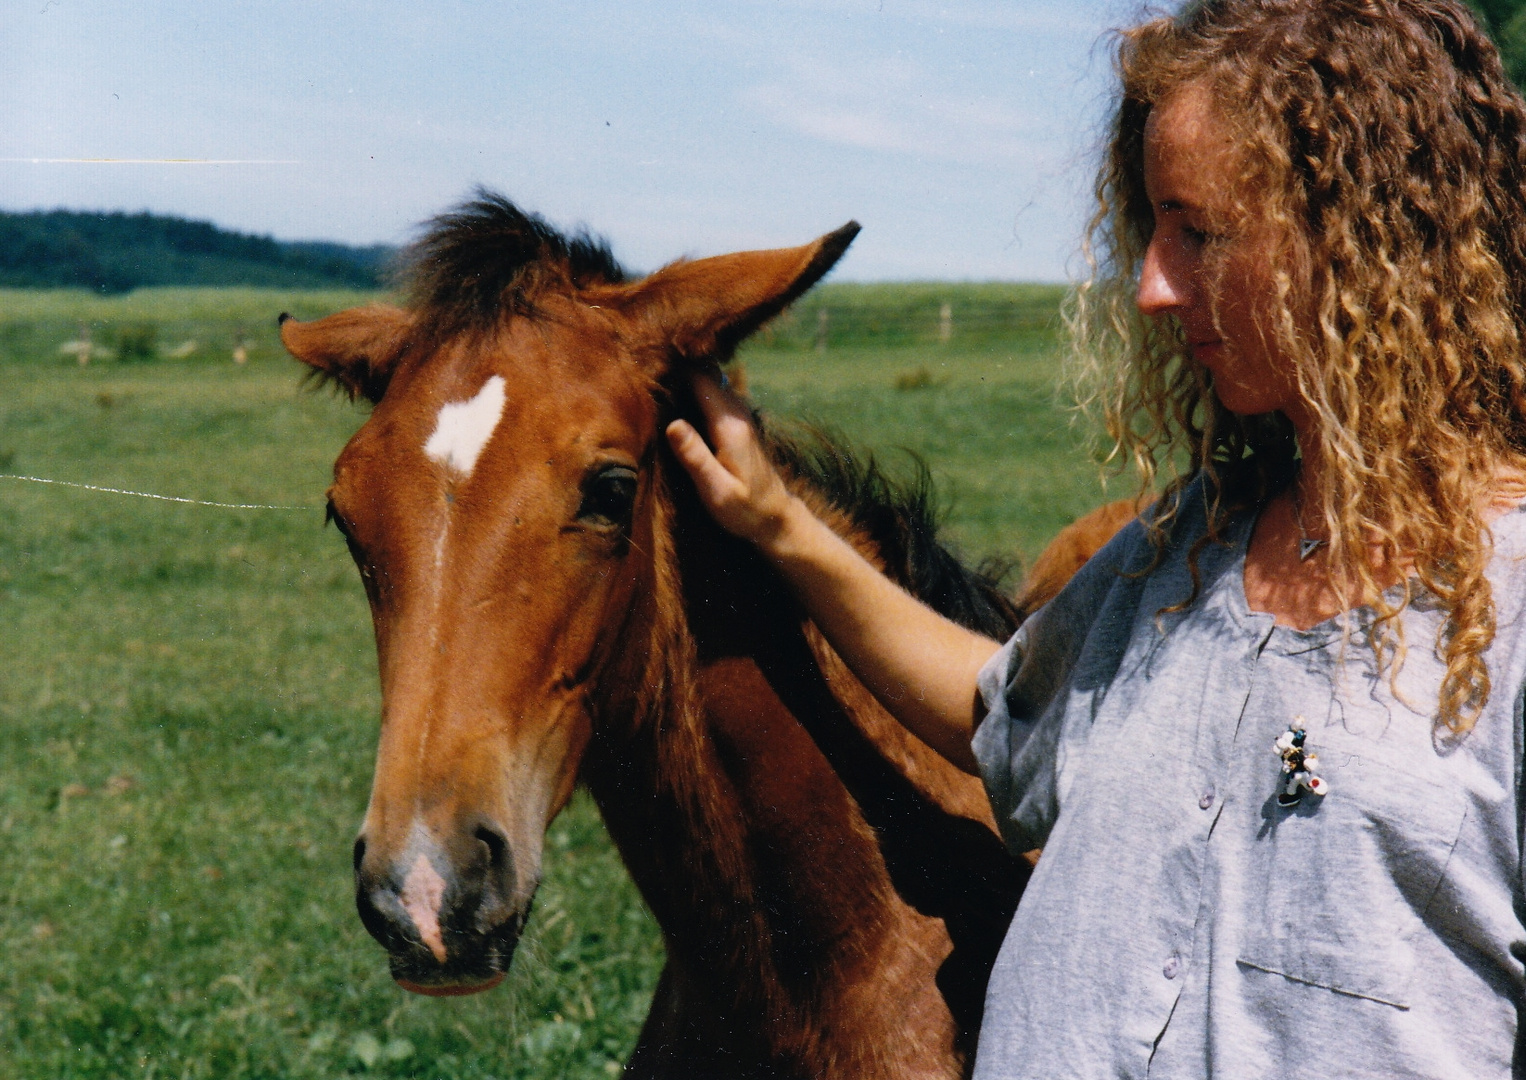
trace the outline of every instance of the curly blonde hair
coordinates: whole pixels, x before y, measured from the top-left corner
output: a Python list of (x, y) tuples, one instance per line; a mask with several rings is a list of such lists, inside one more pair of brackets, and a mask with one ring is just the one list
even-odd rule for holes
[(1168, 496), (1201, 474), (1210, 494), (1209, 537), (1218, 537), (1230, 514), (1260, 504), (1291, 482), (1300, 466), (1291, 426), (1283, 415), (1235, 416), (1217, 402), (1211, 374), (1191, 359), (1175, 320), (1151, 321), (1135, 308), (1135, 292), (1154, 221), (1144, 184), (1144, 130), (1151, 109), (1184, 85), (1204, 88), (1241, 149), (1237, 211), (1243, 222), (1266, 227), (1273, 239), (1274, 333), (1279, 353), (1290, 359), (1324, 447), (1312, 485), (1320, 500), (1303, 511), (1329, 531), (1329, 580), (1345, 606), (1371, 604), (1376, 616), (1367, 633), (1380, 667), (1396, 673), (1405, 649), (1399, 615), (1414, 596), (1411, 581), (1385, 592), (1384, 568), (1404, 567), (1449, 612), (1435, 646), (1446, 664), (1436, 722), (1456, 734), (1470, 730), (1492, 689), (1483, 655), (1495, 636), (1495, 605), (1485, 570), (1492, 542), (1481, 515), (1502, 476), (1520, 477), (1526, 456), (1526, 103), (1508, 81), (1494, 47), (1462, 4), (1444, 0), (1199, 0), (1174, 17), (1157, 18), (1118, 35), (1116, 58), (1121, 85), (1086, 246), (1091, 278), (1077, 293), (1071, 318), (1085, 400), (1099, 407), (1117, 455), (1138, 465), (1146, 489), (1162, 484)]

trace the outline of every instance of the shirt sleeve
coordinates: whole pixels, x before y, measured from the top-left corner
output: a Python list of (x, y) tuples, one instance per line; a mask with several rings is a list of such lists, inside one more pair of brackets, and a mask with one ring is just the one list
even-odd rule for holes
[(1117, 591), (1132, 592), (1133, 580), (1120, 575), (1120, 569), (1138, 562), (1138, 553), (1149, 546), (1142, 525), (1132, 522), (1089, 561), (1051, 602), (1032, 615), (978, 673), (977, 688), (986, 712), (972, 739), (972, 749), (1004, 841), (1015, 854), (1043, 846), (1056, 812), (1056, 767), (1064, 710), (1059, 701), (1103, 611), (1117, 608)]
[[(1011, 680), (1010, 675), (1024, 651), (1025, 628), (1021, 627), (987, 662), (977, 676), (977, 688), (985, 710), (985, 717), (977, 727), (972, 742), (972, 749), (995, 816), (1009, 850), (1019, 853), (1036, 845), (1021, 846), (1023, 839), (1010, 833), (1008, 825), (1015, 800), (1011, 764), (1014, 723), (1007, 706), (1006, 689)], [(1028, 734), (1024, 724), (1018, 724), (1017, 736), (1021, 741)]]

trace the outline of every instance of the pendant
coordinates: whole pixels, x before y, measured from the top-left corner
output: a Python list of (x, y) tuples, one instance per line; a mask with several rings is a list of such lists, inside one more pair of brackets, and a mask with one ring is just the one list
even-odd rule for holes
[(1296, 716), (1292, 726), (1275, 740), (1274, 747), (1281, 759), (1282, 781), (1276, 798), (1280, 806), (1290, 807), (1299, 803), (1306, 792), (1322, 797), (1329, 791), (1328, 784), (1313, 772), (1318, 765), (1318, 756), (1304, 750), (1306, 735), (1303, 716)]
[(1318, 549), (1329, 542), (1323, 539), (1311, 539), (1301, 537), (1299, 543), (1299, 555), (1300, 561), (1306, 561), (1313, 556)]

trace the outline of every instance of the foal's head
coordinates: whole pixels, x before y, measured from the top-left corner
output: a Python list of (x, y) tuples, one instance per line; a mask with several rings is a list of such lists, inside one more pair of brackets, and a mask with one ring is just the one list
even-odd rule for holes
[(355, 849), (357, 901), (364, 924), (390, 952), (395, 979), (412, 990), (457, 994), (493, 985), (507, 967), (538, 882), (544, 829), (568, 799), (593, 728), (594, 695), (622, 691), (601, 681), (653, 598), (654, 553), (664, 544), (662, 484), (656, 472), (667, 398), (663, 380), (686, 365), (713, 363), (827, 272), (858, 230), (853, 224), (803, 247), (675, 263), (642, 280), (628, 280), (604, 248), (584, 237), (569, 239), (497, 197), (486, 195), (438, 221), (413, 252), (409, 306), (356, 308), (305, 324), (283, 317), (282, 340), (292, 355), (376, 407), (337, 459), (329, 506), (360, 571), (373, 614), (383, 695), (381, 738), (370, 803)]

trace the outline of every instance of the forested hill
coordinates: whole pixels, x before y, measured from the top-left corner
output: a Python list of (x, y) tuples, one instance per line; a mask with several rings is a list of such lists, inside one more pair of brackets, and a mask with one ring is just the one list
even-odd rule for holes
[(232, 285), (313, 288), (335, 287), (370, 288), (379, 285), (379, 276), (394, 249), (381, 246), (359, 248), (324, 242), (281, 242), (268, 237), (225, 231), (210, 223), (142, 213), (55, 211), (0, 213), (0, 287), (44, 288), (77, 287), (101, 293), (119, 293), (143, 286), (217, 286)]

